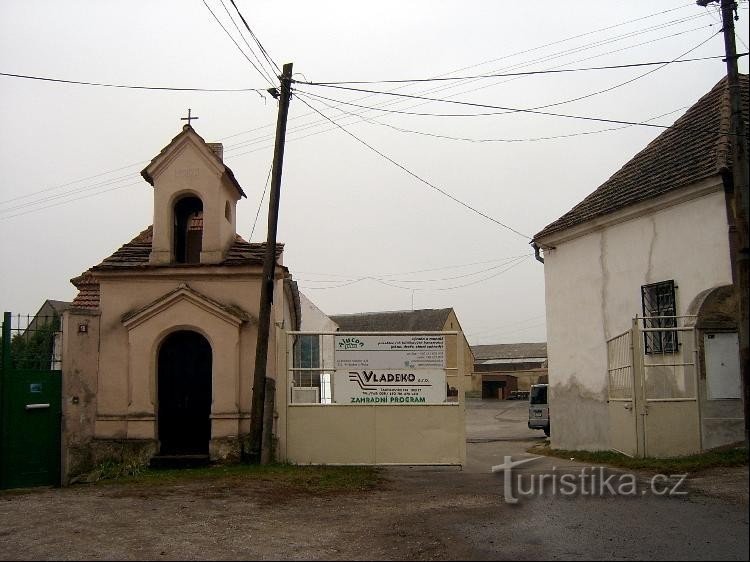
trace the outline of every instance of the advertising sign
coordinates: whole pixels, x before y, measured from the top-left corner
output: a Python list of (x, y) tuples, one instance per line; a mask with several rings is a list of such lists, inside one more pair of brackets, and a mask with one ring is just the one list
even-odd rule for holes
[(335, 336), (334, 346), (335, 368), (345, 370), (396, 369), (400, 370), (427, 369), (445, 369), (445, 337), (441, 335), (366, 335), (348, 336)]
[(390, 370), (378, 369), (352, 369), (350, 370), (336, 370), (334, 374), (335, 382), (334, 402), (338, 404), (379, 404), (396, 405), (441, 404), (446, 402), (446, 378), (444, 370), (436, 369), (411, 370), (405, 369)]

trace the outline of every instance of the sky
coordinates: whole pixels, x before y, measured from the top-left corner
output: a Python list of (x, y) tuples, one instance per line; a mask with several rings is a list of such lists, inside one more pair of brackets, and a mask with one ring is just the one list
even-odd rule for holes
[[(612, 2), (524, 2), (461, 0), (359, 3), (339, 1), (289, 2), (234, 0), (253, 32), (275, 64), (293, 63), (294, 79), (283, 171), (278, 240), (285, 243), (284, 261), (305, 294), (327, 314), (453, 307), (471, 344), (546, 341), (543, 265), (534, 260), (528, 239), (588, 195), (659, 134), (657, 127), (620, 125), (595, 119), (670, 125), (726, 74), (719, 8), (675, 0)], [(139, 172), (181, 129), (189, 107), (199, 119), (192, 126), (206, 141), (224, 143), (224, 157), (248, 196), (237, 205), (238, 233), (257, 242), (265, 240), (268, 196), (261, 202), (272, 159), (277, 103), (265, 90), (278, 82), (228, 0), (163, 0), (152, 2), (4, 0), (0, 5), (0, 73), (121, 85), (258, 91), (204, 92), (99, 87), (0, 76), (0, 308), (32, 315), (46, 299), (72, 300), (76, 292), (69, 280), (96, 264), (153, 222), (152, 189)], [(737, 26), (737, 51), (748, 52), (748, 3), (741, 1)], [(657, 62), (670, 64), (594, 69)], [(740, 71), (747, 73), (747, 57), (740, 59)]]

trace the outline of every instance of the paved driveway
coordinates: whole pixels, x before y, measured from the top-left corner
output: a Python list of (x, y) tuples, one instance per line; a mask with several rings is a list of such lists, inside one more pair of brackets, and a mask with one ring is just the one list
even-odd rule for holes
[[(737, 481), (736, 494), (717, 498), (695, 489), (688, 496), (664, 497), (653, 494), (599, 497), (580, 493), (568, 496), (547, 491), (507, 504), (503, 475), (490, 473), (490, 468), (511, 455), (515, 461), (532, 457), (524, 451), (544, 434), (525, 429), (525, 403), (474, 401), (467, 406), (468, 460), (465, 470), (408, 468), (386, 470), (383, 484), (375, 491), (354, 494), (288, 495), (273, 493), (262, 482), (240, 486), (217, 482), (188, 482), (160, 487), (116, 484), (0, 494), (0, 559), (421, 559), (530, 560), (553, 559), (703, 559), (748, 560), (747, 473)], [(584, 466), (571, 461), (544, 458), (516, 468), (527, 480), (548, 473), (577, 475)]]

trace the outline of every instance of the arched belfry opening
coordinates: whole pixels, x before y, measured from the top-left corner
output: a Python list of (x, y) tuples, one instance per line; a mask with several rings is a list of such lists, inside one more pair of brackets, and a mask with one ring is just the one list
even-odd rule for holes
[(188, 196), (180, 199), (175, 203), (174, 210), (174, 257), (176, 263), (200, 263), (200, 256), (202, 248), (203, 230), (203, 205), (200, 198), (193, 196)]
[(209, 341), (202, 335), (194, 331), (182, 330), (168, 335), (160, 346), (158, 353), (157, 389), (158, 399), (158, 435), (160, 443), (160, 451), (162, 455), (197, 454), (208, 454), (211, 435), (212, 369), (212, 351)]

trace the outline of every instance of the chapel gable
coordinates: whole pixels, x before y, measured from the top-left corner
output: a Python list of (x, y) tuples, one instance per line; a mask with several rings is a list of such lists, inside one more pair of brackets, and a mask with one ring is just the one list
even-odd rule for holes
[(185, 125), (182, 130), (149, 164), (140, 174), (154, 187), (154, 219), (149, 261), (150, 265), (218, 264), (224, 261), (236, 238), (236, 202), (245, 195), (230, 168), (223, 163), (223, 149), (220, 143), (206, 143), (190, 125)]

